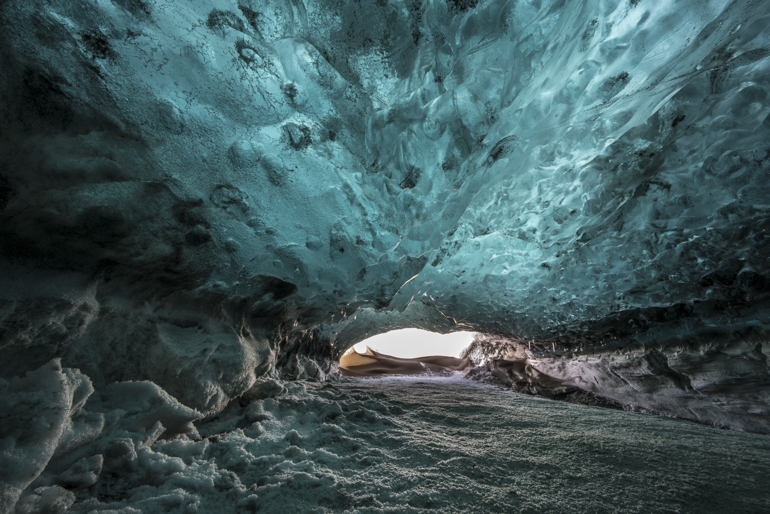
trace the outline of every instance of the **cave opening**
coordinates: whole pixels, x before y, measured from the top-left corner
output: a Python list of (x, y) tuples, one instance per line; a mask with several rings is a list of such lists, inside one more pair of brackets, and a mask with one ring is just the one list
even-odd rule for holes
[(389, 375), (450, 374), (465, 370), (472, 366), (471, 360), (464, 355), (476, 337), (476, 333), (463, 331), (444, 334), (412, 328), (386, 332), (367, 338), (348, 349), (340, 358), (340, 373), (344, 376), (376, 376)]
[(415, 328), (408, 328), (389, 331), (384, 333), (375, 335), (355, 344), (354, 347), (359, 354), (365, 352), (367, 347), (384, 354), (401, 358), (415, 358), (433, 355), (460, 357), (462, 352), (470, 345), (477, 333), (463, 331), (444, 334)]

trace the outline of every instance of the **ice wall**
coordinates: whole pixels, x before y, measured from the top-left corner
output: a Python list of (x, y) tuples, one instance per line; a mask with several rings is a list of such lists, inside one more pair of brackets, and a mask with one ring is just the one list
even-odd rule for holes
[(652, 413), (699, 422), (717, 427), (766, 434), (770, 433), (770, 388), (766, 355), (770, 349), (765, 334), (747, 329), (725, 333), (714, 333), (697, 338), (663, 337), (641, 344), (613, 344), (573, 351), (523, 340), (494, 336), (478, 337), (466, 351), (466, 355), (480, 365), (465, 374), (467, 378), (484, 382), (502, 383), (520, 392), (573, 403)]
[[(555, 349), (599, 351), (619, 341), (630, 346), (675, 338), (705, 341), (714, 333), (730, 338), (746, 329), (761, 340), (767, 329), (770, 132), (770, 3), (747, 1), (561, 1), (93, 0), (82, 1), (6, 0), (0, 3), (0, 318), (0, 376), (11, 379), (60, 358), (64, 367), (80, 369), (99, 391), (116, 382), (150, 381), (201, 415), (213, 415), (277, 366), (286, 376), (324, 378), (334, 358), (368, 334), (408, 326), (444, 331), (463, 329), (528, 338)], [(767, 385), (766, 354), (761, 350), (748, 392)]]

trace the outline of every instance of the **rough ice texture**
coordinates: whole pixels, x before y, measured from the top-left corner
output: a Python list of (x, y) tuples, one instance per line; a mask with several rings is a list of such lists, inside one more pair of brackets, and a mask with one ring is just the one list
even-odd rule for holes
[[(150, 440), (164, 432), (193, 435), (194, 419), (215, 416), (267, 374), (282, 373), (285, 378), (324, 379), (335, 370), (334, 359), (369, 334), (407, 326), (443, 331), (463, 329), (525, 340), (559, 355), (544, 357), (542, 373), (576, 384), (579, 376), (597, 377), (581, 388), (632, 406), (747, 430), (766, 431), (767, 361), (770, 230), (770, 3), (745, 0), (696, 2), (637, 0), (577, 1), (118, 0), (82, 1), (7, 0), (0, 2), (0, 362), (5, 412), (24, 414), (25, 373), (40, 373), (52, 391), (41, 410), (50, 421), (33, 442), (10, 449), (29, 468), (2, 481), (4, 506), (30, 490), (26, 510), (64, 508), (74, 500), (63, 487), (89, 483), (100, 463), (84, 450), (56, 472), (61, 482), (39, 475), (40, 485), (29, 483), (74, 423), (72, 392), (86, 375), (105, 416), (118, 411)], [(617, 383), (618, 361), (652, 378), (641, 388), (632, 380)], [(146, 403), (111, 405), (110, 390), (140, 393)], [(126, 436), (125, 454), (145, 458), (142, 442)], [(706, 393), (725, 402), (698, 408), (695, 396)], [(46, 368), (56, 359), (78, 376)], [(670, 368), (690, 388), (672, 387)]]
[(0, 410), (3, 422), (0, 428), (0, 449), (2, 456), (0, 463), (0, 512), (7, 512), (13, 509), (21, 494), (43, 471), (55, 452), (70, 452), (98, 435), (104, 423), (103, 417), (81, 411), (93, 388), (90, 381), (77, 370), (62, 369), (59, 359), (55, 359), (37, 370), (10, 381), (0, 380)]
[(480, 365), (467, 374), (467, 378), (504, 384), (522, 392), (575, 403), (654, 413), (700, 422), (718, 427), (770, 434), (770, 386), (766, 358), (770, 344), (765, 337), (745, 331), (732, 336), (714, 335), (710, 340), (682, 339), (643, 344), (570, 351), (555, 350), (555, 345), (546, 349), (523, 340), (509, 340), (499, 337), (479, 337), (465, 352)]
[[(517, 394), (509, 390), (452, 377), (405, 377), (372, 380), (355, 379), (333, 384), (263, 380), (213, 419), (197, 423), (200, 435), (165, 438), (131, 424), (115, 427), (118, 412), (106, 412), (103, 432), (69, 456), (55, 456), (16, 507), (17, 512), (125, 513), (304, 512), (518, 512), (711, 511), (762, 512), (770, 498), (762, 478), (770, 471), (770, 439), (759, 435), (715, 430), (708, 427), (662, 417), (565, 404)], [(143, 401), (157, 397), (148, 390)], [(98, 451), (95, 457), (80, 456)]]

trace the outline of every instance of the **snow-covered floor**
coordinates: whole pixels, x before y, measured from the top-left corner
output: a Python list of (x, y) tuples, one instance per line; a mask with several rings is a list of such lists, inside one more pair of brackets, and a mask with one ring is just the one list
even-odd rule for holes
[(199, 426), (203, 440), (159, 442), (141, 450), (124, 473), (103, 474), (97, 483), (81, 492), (72, 510), (77, 511), (136, 508), (144, 512), (485, 512), (770, 512), (770, 437), (715, 429), (685, 421), (550, 401), (455, 377), (421, 377), (346, 380), (339, 383), (266, 384), (260, 398), (235, 404), (217, 420)]

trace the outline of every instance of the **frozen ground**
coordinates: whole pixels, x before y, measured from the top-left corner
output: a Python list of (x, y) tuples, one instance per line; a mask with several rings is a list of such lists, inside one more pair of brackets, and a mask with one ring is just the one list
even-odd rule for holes
[(455, 377), (394, 377), (383, 379), (348, 379), (337, 384), (298, 382), (282, 385), (268, 381), (253, 391), (251, 401), (236, 402), (215, 421), (198, 425), (202, 441), (155, 442), (122, 468), (111, 467), (105, 455), (105, 471), (95, 484), (77, 492), (78, 500), (70, 509), (76, 513), (122, 508), (124, 513), (143, 512), (427, 512), (767, 512), (770, 506), (767, 478), (770, 474), (770, 437), (719, 430), (688, 422), (661, 417), (554, 402)]

